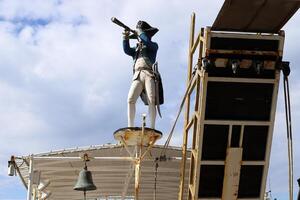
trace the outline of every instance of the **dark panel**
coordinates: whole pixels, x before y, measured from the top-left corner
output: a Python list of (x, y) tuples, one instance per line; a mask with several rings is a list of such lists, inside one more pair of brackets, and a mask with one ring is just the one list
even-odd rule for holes
[(265, 156), (267, 139), (268, 133), (268, 126), (246, 126), (244, 127), (243, 144), (243, 159), (244, 161), (249, 160), (264, 160)]
[(234, 38), (230, 38), (212, 37), (211, 40), (211, 44), (210, 48), (212, 49), (223, 50), (251, 50), (256, 51), (258, 50), (263, 51), (278, 51), (279, 45), (279, 41), (277, 40), (273, 40), (253, 39), (248, 39)]
[(247, 120), (268, 121), (270, 117), (272, 96), (273, 92), (273, 84), (266, 84), (244, 83), (215, 82), (208, 82), (207, 91), (206, 107), (205, 116), (206, 119), (229, 120)]
[(242, 166), (241, 169), (240, 179), (239, 186), (238, 198), (258, 198), (260, 195), (261, 184), (263, 172), (263, 166)]
[(255, 32), (277, 33), (293, 15), (297, 11), (299, 7), (299, 0), (290, 1), (288, 0), (274, 0), (270, 1), (260, 0), (250, 0), (246, 1), (234, 0), (225, 0), (225, 1), (217, 17), (212, 26), (212, 30), (225, 31)]
[[(245, 69), (238, 69), (236, 74), (233, 73), (231, 65), (224, 68), (222, 67), (218, 67), (212, 66), (207, 69), (207, 71), (209, 76), (212, 77), (233, 77), (238, 78), (236, 77), (245, 78), (259, 78), (274, 79), (275, 77), (275, 70), (269, 70), (263, 69), (263, 71), (258, 74), (255, 70), (254, 67), (252, 67)], [(213, 61), (214, 61), (214, 59), (210, 59)]]
[(228, 136), (229, 126), (225, 125), (205, 125), (204, 127), (202, 151), (202, 160), (225, 160), (226, 156), (226, 151), (228, 140)]
[(224, 175), (224, 165), (202, 165), (201, 168), (200, 175), (200, 179), (198, 197), (200, 198), (211, 197), (215, 197), (219, 198), (222, 196), (222, 192)]
[(231, 147), (239, 147), (240, 136), (241, 130), (241, 126), (239, 125), (234, 125), (232, 128), (231, 144)]

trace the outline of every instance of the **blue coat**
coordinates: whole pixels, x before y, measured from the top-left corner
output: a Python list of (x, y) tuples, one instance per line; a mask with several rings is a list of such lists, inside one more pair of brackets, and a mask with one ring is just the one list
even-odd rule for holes
[[(156, 57), (158, 48), (158, 44), (154, 42), (152, 42), (150, 38), (143, 32), (141, 32), (139, 36), (140, 39), (145, 47), (146, 55), (143, 55), (148, 57), (152, 64), (154, 64), (156, 60)], [(129, 43), (129, 39), (124, 39), (123, 42), (123, 49), (125, 53), (126, 54), (132, 57), (134, 61), (134, 63), (137, 58), (138, 54), (137, 47), (135, 48), (131, 48)]]
[[(148, 57), (150, 62), (151, 62), (151, 65), (155, 63), (158, 48), (158, 44), (154, 42), (152, 42), (150, 38), (143, 32), (142, 31), (139, 35), (140, 40), (143, 44), (143, 49), (142, 51), (144, 56)], [(123, 49), (125, 53), (126, 54), (132, 57), (135, 63), (136, 60), (139, 54), (137, 46), (136, 48), (131, 48), (129, 43), (129, 39), (124, 39), (123, 42)], [(157, 78), (158, 90), (156, 95), (159, 95), (158, 101), (155, 102), (156, 105), (163, 104), (164, 102), (163, 88), (161, 79), (160, 74)], [(141, 95), (141, 97), (146, 106), (148, 104), (146, 96), (145, 91), (143, 91)], [(135, 80), (135, 78), (138, 72), (135, 72), (134, 75), (133, 80)]]

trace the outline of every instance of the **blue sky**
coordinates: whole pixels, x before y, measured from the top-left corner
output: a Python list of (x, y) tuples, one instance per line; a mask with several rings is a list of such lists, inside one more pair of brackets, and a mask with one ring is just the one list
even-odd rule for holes
[[(126, 126), (126, 101), (132, 73), (132, 60), (122, 52), (120, 28), (111, 23), (110, 18), (114, 16), (122, 20), (133, 28), (140, 18), (161, 29), (153, 39), (159, 43), (158, 59), (162, 76), (164, 81), (165, 97), (165, 103), (162, 107), (163, 119), (158, 119), (157, 128), (165, 133), (169, 131), (173, 122), (185, 88), (187, 55), (190, 16), (193, 11), (197, 14), (197, 31), (202, 26), (208, 26), (212, 24), (223, 2), (218, 0), (204, 1), (186, 1), (174, 0), (170, 1), (150, 0), (145, 0), (142, 4), (136, 0), (115, 1), (111, 0), (71, 0), (67, 1), (59, 0), (0, 0), (0, 137), (0, 200), (20, 200), (25, 198), (25, 190), (18, 177), (7, 177), (7, 161), (11, 155), (24, 155), (64, 148), (97, 144), (114, 143), (112, 134), (116, 129)], [(295, 176), (300, 178), (299, 149), (300, 134), (297, 134), (300, 112), (300, 71), (297, 66), (300, 62), (299, 52), (300, 16), (299, 11), (284, 28), (286, 33), (284, 60), (291, 61), (292, 72), (290, 79), (292, 98), (295, 157)], [(287, 162), (283, 99), (280, 89), (272, 151), (270, 171), (271, 187), (273, 196), (281, 200), (288, 199)], [(171, 142), (172, 145), (181, 146), (181, 130), (179, 125)], [(137, 117), (141, 115), (147, 109), (139, 102)]]

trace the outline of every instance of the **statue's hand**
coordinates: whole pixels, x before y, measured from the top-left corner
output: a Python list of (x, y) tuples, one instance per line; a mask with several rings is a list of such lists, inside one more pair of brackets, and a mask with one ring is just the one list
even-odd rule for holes
[(128, 40), (129, 38), (130, 32), (127, 30), (123, 30), (125, 31), (121, 34), (123, 34), (123, 38), (124, 40)]

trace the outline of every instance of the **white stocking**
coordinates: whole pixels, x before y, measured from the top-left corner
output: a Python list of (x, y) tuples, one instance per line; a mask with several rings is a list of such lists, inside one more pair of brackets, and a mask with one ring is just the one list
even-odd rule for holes
[(134, 127), (134, 123), (136, 108), (135, 103), (128, 103), (128, 113), (127, 111), (128, 115), (128, 127)]
[(156, 114), (156, 110), (155, 105), (151, 104), (153, 105), (149, 105), (149, 109), (150, 123), (150, 128), (153, 128), (154, 130), (155, 126)]
[(128, 101), (127, 99), (128, 105), (127, 111), (128, 123), (128, 127), (134, 127), (135, 116), (136, 110), (136, 103), (137, 99), (141, 93), (143, 89), (143, 84), (142, 82), (138, 80), (134, 80), (131, 85), (128, 95)]

